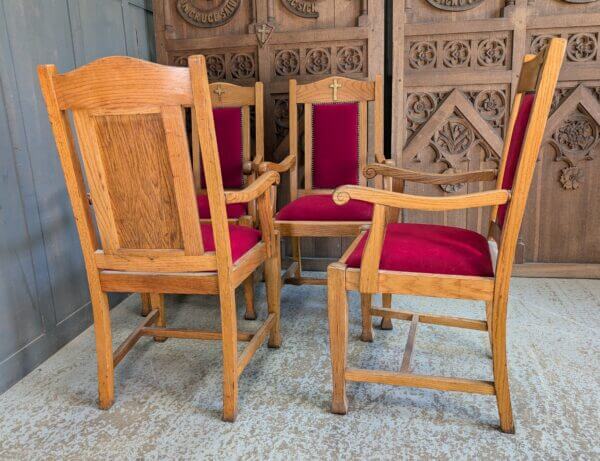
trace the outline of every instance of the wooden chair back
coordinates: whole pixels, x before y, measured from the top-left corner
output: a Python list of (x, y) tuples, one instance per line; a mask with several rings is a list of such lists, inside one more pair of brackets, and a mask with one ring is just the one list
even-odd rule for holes
[[(362, 174), (363, 167), (367, 164), (369, 121), (368, 112), (368, 102), (374, 102), (374, 133), (373, 146), (375, 159), (379, 162), (386, 160), (383, 153), (383, 82), (381, 76), (377, 75), (374, 81), (363, 81), (340, 77), (330, 77), (316, 82), (300, 85), (294, 80), (289, 80), (289, 132), (290, 154), (295, 156), (296, 162), (290, 172), (290, 197), (292, 201), (300, 195), (332, 193), (335, 188), (343, 184), (332, 183), (324, 186), (315, 181), (315, 176), (318, 166), (315, 161), (313, 144), (317, 121), (315, 117), (320, 106), (336, 110), (332, 105), (352, 105), (351, 112), (344, 115), (345, 120), (354, 114), (357, 118), (357, 147), (358, 159), (356, 171), (356, 179), (353, 184), (366, 185), (366, 180)], [(298, 165), (298, 104), (303, 104), (304, 110), (304, 187), (299, 190)], [(341, 158), (337, 164), (341, 169), (346, 167)], [(330, 138), (332, 142), (338, 142), (342, 140)], [(332, 112), (332, 118), (340, 115)], [(329, 159), (330, 163), (337, 159)]]
[[(65, 74), (58, 74), (54, 65), (39, 66), (39, 75), (86, 259), (97, 269), (168, 272), (217, 270), (215, 252), (205, 252), (201, 233), (183, 108), (194, 105), (191, 74), (188, 69), (165, 66), (126, 57), (110, 57), (98, 60)], [(217, 149), (202, 151), (203, 162), (211, 168), (208, 194), (214, 219), (216, 251), (231, 262), (231, 254)], [(195, 95), (203, 104), (194, 108), (206, 126), (213, 123), (206, 71), (199, 59), (195, 78), (204, 95)], [(79, 159), (68, 113), (72, 114), (82, 163)], [(215, 136), (213, 126), (199, 130), (202, 136)], [(97, 242), (92, 219), (92, 212), (97, 223), (101, 246)], [(85, 184), (89, 185), (90, 206)], [(214, 139), (206, 142), (217, 145)]]
[[(219, 127), (223, 133), (228, 132), (241, 146), (241, 155), (239, 159), (239, 165), (233, 165), (233, 176), (240, 175), (232, 182), (234, 187), (225, 181), (225, 188), (236, 188), (253, 181), (253, 172), (264, 159), (264, 120), (263, 87), (262, 82), (256, 82), (253, 87), (247, 87), (226, 83), (210, 83), (209, 88), (217, 132)], [(200, 146), (197, 134), (197, 128), (194, 115), (192, 118), (192, 146), (193, 150), (192, 161), (194, 173), (194, 182), (196, 191), (200, 193), (205, 191), (206, 182), (202, 169), (202, 163), (200, 159)], [(251, 108), (254, 108), (254, 146), (252, 146), (251, 125)], [(232, 117), (225, 113), (225, 117), (220, 116), (220, 112), (232, 112)], [(227, 123), (231, 119), (236, 119), (237, 126)], [(231, 152), (220, 152), (222, 162), (224, 153), (231, 156)], [(227, 124), (226, 126), (218, 127), (219, 123)], [(228, 175), (224, 169), (223, 174)]]
[(488, 237), (498, 244), (498, 256), (496, 266), (496, 277), (504, 277), (507, 284), (510, 277), (518, 237), (532, 180), (536, 162), (538, 157), (563, 59), (566, 45), (564, 39), (551, 39), (547, 47), (537, 55), (528, 55), (524, 57), (506, 135), (502, 158), (497, 180), (496, 189), (511, 190), (511, 198), (507, 205), (495, 206), (492, 210)]

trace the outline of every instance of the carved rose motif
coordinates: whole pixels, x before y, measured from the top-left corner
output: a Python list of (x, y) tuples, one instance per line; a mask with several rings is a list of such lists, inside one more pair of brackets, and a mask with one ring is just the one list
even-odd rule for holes
[(178, 56), (174, 56), (173, 59), (173, 64), (176, 66), (188, 67), (188, 56), (186, 55), (182, 55)]
[(595, 57), (597, 48), (597, 41), (595, 36), (590, 33), (579, 33), (571, 36), (568, 41), (567, 46), (567, 56), (572, 61), (581, 62), (590, 61)]
[(435, 61), (436, 57), (436, 53), (435, 48), (433, 44), (429, 42), (416, 42), (411, 45), (409, 52), (409, 63), (411, 67), (415, 69), (419, 69), (431, 66)]
[(546, 48), (550, 40), (555, 37), (554, 35), (544, 34), (542, 35), (534, 36), (531, 44), (530, 49), (532, 53), (537, 54)]
[(433, 96), (426, 93), (412, 93), (408, 95), (406, 105), (407, 117), (412, 121), (419, 124), (425, 122), (435, 110), (437, 105)]
[(441, 127), (434, 137), (434, 144), (440, 151), (442, 155), (466, 155), (475, 140), (475, 134), (469, 125), (463, 120), (458, 117), (451, 117)]
[(255, 64), (253, 56), (249, 54), (245, 53), (240, 53), (234, 55), (231, 60), (231, 73), (234, 78), (251, 78), (255, 76)]
[(503, 40), (496, 39), (485, 39), (478, 44), (478, 63), (482, 66), (488, 67), (497, 66), (504, 64), (506, 53), (506, 46)]
[(562, 154), (567, 155), (573, 154), (580, 155), (586, 155), (595, 144), (598, 137), (598, 132), (597, 127), (591, 118), (585, 114), (581, 113), (576, 113), (565, 119), (553, 136)]
[(475, 97), (474, 104), (476, 109), (483, 118), (488, 121), (500, 122), (505, 113), (506, 105), (505, 96), (502, 92), (495, 90), (483, 90)]
[(206, 57), (207, 75), (210, 80), (217, 80), (225, 78), (225, 60), (223, 55), (207, 55)]
[(317, 75), (324, 74), (330, 72), (330, 65), (331, 61), (330, 54), (329, 50), (322, 48), (315, 48), (309, 50), (306, 55), (306, 71), (310, 74)]
[(337, 67), (340, 73), (350, 73), (361, 72), (363, 65), (363, 59), (362, 52), (359, 48), (355, 47), (343, 47), (338, 50), (337, 55)]
[(281, 50), (276, 53), (275, 60), (275, 69), (277, 75), (284, 76), (295, 75), (299, 73), (299, 69), (300, 61), (299, 54), (297, 50)]
[(578, 189), (583, 180), (584, 175), (582, 170), (578, 167), (565, 167), (561, 172), (560, 182), (565, 190), (574, 190)]
[(443, 52), (443, 62), (446, 67), (463, 67), (468, 66), (470, 58), (470, 47), (467, 41), (457, 40), (448, 42), (445, 44)]

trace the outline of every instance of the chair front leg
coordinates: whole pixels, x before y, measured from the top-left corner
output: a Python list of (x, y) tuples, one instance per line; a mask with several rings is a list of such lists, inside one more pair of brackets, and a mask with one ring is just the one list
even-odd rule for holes
[[(151, 308), (158, 310), (158, 315), (156, 323), (156, 327), (166, 327), (166, 316), (165, 309), (164, 294), (152, 293), (150, 296), (150, 300)], [(154, 341), (159, 342), (163, 342), (167, 340), (168, 337), (154, 336)]]
[(223, 363), (223, 420), (229, 422), (234, 422), (237, 416), (238, 406), (237, 407), (238, 393), (238, 379), (237, 364), (238, 360), (237, 347), (237, 324), (236, 313), (235, 292), (232, 288), (231, 283), (222, 284), (219, 296), (220, 300), (221, 314), (222, 341)]
[(332, 366), (333, 390), (332, 404), (331, 411), (337, 414), (347, 414), (347, 404), (345, 375), (347, 360), (348, 326), (348, 313), (347, 294), (345, 288), (345, 265), (334, 263), (328, 266), (328, 310), (330, 345), (330, 351)]
[(254, 300), (254, 275), (252, 274), (244, 280), (243, 285), (246, 308), (244, 318), (247, 320), (255, 320), (257, 317), (255, 309)]
[(145, 317), (146, 316), (150, 313), (151, 309), (150, 294), (148, 293), (140, 293), (141, 302), (142, 306), (141, 311), (141, 315)]
[[(392, 330), (393, 326), (391, 317), (387, 316), (383, 316), (381, 320), (380, 328), (383, 330)], [(391, 309), (392, 303), (392, 294), (385, 293), (381, 295), (382, 299), (382, 305), (384, 308)]]
[(268, 345), (271, 348), (279, 348), (281, 344), (280, 323), (280, 309), (281, 287), (281, 263), (280, 240), (279, 235), (276, 234), (272, 255), (265, 262), (265, 281), (268, 309), (269, 314), (275, 314), (275, 320), (269, 336)]
[(293, 259), (297, 264), (296, 269), (293, 276), (297, 279), (300, 279), (302, 275), (301, 251), (301, 247), (300, 245), (301, 241), (299, 237), (291, 237), (292, 249), (292, 255)]
[(110, 320), (110, 309), (107, 294), (99, 291), (90, 290), (93, 314), (98, 373), (99, 408), (104, 409), (108, 409), (114, 404), (114, 367), (112, 347), (112, 336)]

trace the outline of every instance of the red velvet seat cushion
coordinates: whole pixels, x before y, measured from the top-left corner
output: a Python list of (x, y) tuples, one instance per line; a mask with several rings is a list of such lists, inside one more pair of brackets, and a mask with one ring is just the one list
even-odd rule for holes
[(332, 189), (345, 184), (358, 184), (359, 172), (359, 112), (357, 103), (335, 103), (331, 104), (313, 104), (312, 109), (312, 176), (313, 188)]
[(347, 204), (340, 206), (335, 204), (331, 195), (325, 194), (316, 194), (314, 195), (306, 195), (299, 198), (284, 206), (276, 216), (276, 220), (291, 221), (371, 221), (373, 210), (373, 205), (369, 203), (357, 200), (350, 200)]
[[(261, 239), (261, 235), (260, 231), (249, 227), (233, 225), (229, 225), (229, 229), (232, 255), (233, 262), (235, 262), (256, 245)], [(203, 241), (204, 249), (207, 252), (215, 251), (215, 246), (211, 224), (207, 223), (205, 224), (201, 224), (201, 233)]]
[[(232, 204), (226, 204), (227, 216), (230, 219), (237, 219), (240, 217), (248, 214), (247, 209), (247, 204), (243, 203), (236, 203)], [(200, 219), (210, 219), (211, 215), (210, 214), (208, 199), (208, 195), (198, 195), (197, 200), (199, 215)]]
[[(219, 157), (224, 188), (229, 189), (238, 189), (243, 187), (243, 150), (242, 127), (242, 109), (239, 107), (229, 107), (225, 108), (214, 108), (213, 112)], [(202, 168), (201, 173), (201, 182), (205, 187), (206, 183), (204, 175), (204, 171)]]
[[(535, 94), (531, 93), (523, 94), (513, 129), (506, 161), (502, 183), (502, 189), (508, 190), (512, 189), (515, 176), (520, 157), (528, 123), (531, 114), (531, 110), (535, 99)], [(507, 205), (500, 205), (497, 214), (497, 222), (501, 228), (503, 225), (507, 210)]]
[[(453, 227), (425, 224), (395, 223), (387, 225), (380, 265), (380, 269), (387, 270), (408, 272), (492, 277), (493, 273), (492, 263), (487, 240), (481, 235), (472, 231)], [(360, 267), (363, 250), (366, 243), (367, 233), (347, 260), (347, 266), (355, 268)]]

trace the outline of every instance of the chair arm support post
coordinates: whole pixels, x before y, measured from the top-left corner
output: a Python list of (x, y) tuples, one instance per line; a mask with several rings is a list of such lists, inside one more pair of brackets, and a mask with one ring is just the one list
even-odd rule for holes
[(272, 171), (270, 171), (256, 178), (252, 183), (242, 190), (230, 191), (225, 191), (225, 200), (226, 204), (241, 203), (247, 203), (258, 198), (259, 197), (270, 190), (271, 186), (275, 184), (279, 184), (279, 173)]
[(365, 166), (363, 170), (364, 176), (368, 179), (372, 179), (379, 175), (414, 182), (438, 185), (455, 184), (468, 182), (491, 181), (497, 179), (497, 170), (493, 169), (485, 170), (480, 170), (451, 174), (443, 174), (422, 172), (405, 169), (394, 166), (386, 162), (385, 164), (377, 163), (372, 163)]
[(419, 196), (359, 186), (346, 185), (336, 188), (333, 194), (333, 199), (336, 204), (341, 205), (348, 203), (349, 199), (354, 199), (390, 207), (428, 211), (445, 211), (507, 204), (510, 199), (510, 190), (493, 190), (457, 196), (435, 197)]

